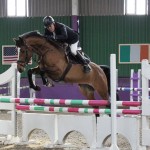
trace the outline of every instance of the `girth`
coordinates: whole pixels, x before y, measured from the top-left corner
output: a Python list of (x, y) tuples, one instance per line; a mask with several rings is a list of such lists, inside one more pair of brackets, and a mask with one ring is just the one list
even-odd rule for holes
[(58, 82), (63, 81), (67, 73), (68, 73), (72, 66), (72, 63), (68, 63), (68, 64), (62, 75), (59, 79), (54, 80), (52, 81)]

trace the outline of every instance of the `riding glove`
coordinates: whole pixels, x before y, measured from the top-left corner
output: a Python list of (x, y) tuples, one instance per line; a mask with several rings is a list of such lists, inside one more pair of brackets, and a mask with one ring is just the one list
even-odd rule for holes
[(47, 40), (55, 40), (55, 37), (52, 35), (48, 35), (46, 36)]

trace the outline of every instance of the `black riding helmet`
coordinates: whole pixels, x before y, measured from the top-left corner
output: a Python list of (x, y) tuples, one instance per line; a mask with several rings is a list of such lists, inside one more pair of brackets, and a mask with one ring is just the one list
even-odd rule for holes
[(45, 16), (47, 17), (44, 17), (43, 21), (44, 25), (46, 28), (53, 23), (54, 23), (54, 19), (50, 16)]

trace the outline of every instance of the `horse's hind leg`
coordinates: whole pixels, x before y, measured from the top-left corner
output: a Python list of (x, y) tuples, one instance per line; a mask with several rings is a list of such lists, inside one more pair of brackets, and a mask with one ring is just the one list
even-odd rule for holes
[(106, 87), (105, 89), (103, 86), (99, 86), (99, 88), (96, 88), (96, 90), (103, 100), (109, 100), (109, 95)]
[(94, 100), (95, 99), (94, 95), (94, 91), (93, 87), (90, 86), (85, 84), (79, 84), (79, 89), (82, 94), (88, 99), (86, 100)]
[(100, 79), (98, 80), (97, 81), (93, 83), (93, 87), (97, 92), (102, 99), (104, 100), (108, 100), (109, 99), (109, 95), (108, 90), (107, 81), (105, 81), (101, 79), (100, 81)]
[[(86, 96), (87, 99), (90, 100), (95, 100), (94, 93), (95, 89), (94, 91), (94, 88), (88, 85), (85, 85), (79, 84), (80, 90), (83, 95)], [(99, 106), (93, 106), (94, 109), (99, 109)], [(96, 117), (99, 117), (99, 114), (95, 114)]]

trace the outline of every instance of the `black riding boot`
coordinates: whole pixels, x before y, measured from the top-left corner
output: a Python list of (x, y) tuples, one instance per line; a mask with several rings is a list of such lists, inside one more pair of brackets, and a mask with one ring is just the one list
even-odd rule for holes
[(79, 59), (82, 63), (84, 65), (83, 68), (84, 66), (84, 71), (85, 73), (89, 73), (91, 71), (91, 67), (90, 66), (86, 61), (82, 55), (78, 50), (77, 52), (77, 56), (76, 54), (78, 60)]

